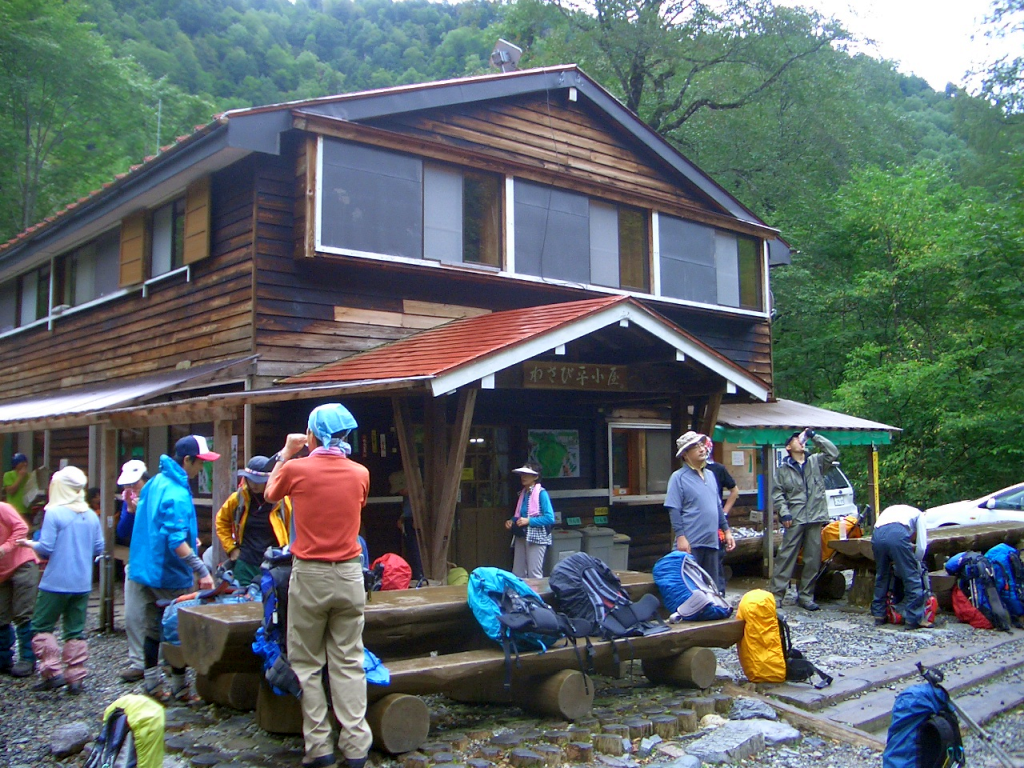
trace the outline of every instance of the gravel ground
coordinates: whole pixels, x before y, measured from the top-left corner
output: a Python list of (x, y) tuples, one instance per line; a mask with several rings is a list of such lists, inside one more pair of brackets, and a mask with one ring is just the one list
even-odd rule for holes
[[(127, 658), (125, 635), (90, 635), (90, 672), (85, 693), (77, 698), (61, 692), (33, 692), (34, 679), (0, 678), (0, 766), (27, 768), (38, 766), (81, 766), (84, 754), (59, 762), (49, 756), (50, 737), (57, 726), (78, 720), (87, 723), (92, 732), (98, 731), (103, 709), (121, 694), (139, 691), (139, 686), (121, 683), (116, 674)], [(935, 630), (912, 632), (899, 628), (875, 628), (864, 611), (841, 605), (810, 613), (787, 604), (782, 608), (793, 629), (794, 641), (814, 662), (839, 676), (845, 669), (910, 657), (927, 660), (929, 649), (944, 646), (969, 646), (977, 631), (943, 617)], [(302, 743), (298, 737), (274, 738), (260, 732), (251, 716), (211, 705), (168, 710), (169, 729), (190, 744), (192, 754), (223, 749), (225, 767), (298, 765)], [(514, 708), (456, 704), (440, 697), (430, 697), (433, 723), (430, 739), (439, 740), (451, 732), (498, 733), (511, 729), (527, 734), (539, 730), (567, 727), (564, 723), (541, 722)], [(880, 756), (874, 751), (822, 739), (805, 732), (801, 743), (767, 749), (741, 763), (749, 768), (864, 768), (880, 766)], [(638, 672), (622, 679), (598, 678), (595, 708), (612, 709), (627, 714), (678, 699), (681, 691), (650, 685)], [(1003, 747), (1024, 762), (1024, 706), (997, 718), (984, 727)], [(659, 762), (671, 762), (671, 758), (656, 751), (651, 756), (596, 759), (605, 768), (622, 768)], [(1001, 765), (971, 734), (965, 741), (970, 765), (997, 768)], [(716, 650), (721, 677), (743, 681), (735, 649)], [(966, 661), (952, 661), (943, 669), (948, 675), (961, 666), (985, 658), (998, 658), (1024, 645), (1024, 633), (1011, 649), (995, 649)], [(167, 754), (165, 768), (185, 768), (193, 759), (180, 753)], [(1018, 682), (1024, 686), (1024, 674), (1019, 669), (991, 683)], [(375, 762), (381, 768), (399, 768), (403, 762), (377, 755)], [(472, 758), (482, 742), (475, 742), (468, 751), (455, 755), (457, 763)], [(730, 589), (730, 596), (737, 600), (742, 591)], [(963, 692), (956, 697), (958, 701), (972, 692)], [(685, 748), (685, 737), (677, 745)]]

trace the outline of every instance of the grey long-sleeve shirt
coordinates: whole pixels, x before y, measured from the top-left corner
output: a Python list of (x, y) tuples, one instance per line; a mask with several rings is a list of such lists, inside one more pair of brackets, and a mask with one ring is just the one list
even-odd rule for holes
[(685, 535), (691, 547), (719, 548), (718, 530), (728, 530), (729, 526), (723, 510), (720, 488), (713, 472), (708, 469), (704, 470), (703, 476), (687, 465), (674, 472), (670, 478), (664, 506), (669, 510), (673, 533), (676, 538), (681, 535)]

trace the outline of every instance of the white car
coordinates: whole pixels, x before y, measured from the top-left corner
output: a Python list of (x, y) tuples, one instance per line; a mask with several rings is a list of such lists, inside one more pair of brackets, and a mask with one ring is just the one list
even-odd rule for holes
[(829, 515), (833, 520), (850, 515), (857, 515), (858, 511), (854, 499), (854, 491), (850, 482), (838, 465), (833, 465), (832, 469), (824, 476)]
[(951, 525), (979, 525), (989, 523), (1012, 522), (1024, 522), (1024, 482), (973, 500), (961, 501), (930, 508), (925, 511), (926, 530)]

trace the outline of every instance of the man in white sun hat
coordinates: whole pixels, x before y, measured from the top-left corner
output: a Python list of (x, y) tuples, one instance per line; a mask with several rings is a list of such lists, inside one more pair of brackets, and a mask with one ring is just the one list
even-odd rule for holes
[(127, 600), (125, 622), (143, 630), (144, 637), (145, 693), (163, 703), (173, 698), (185, 702), (192, 700), (184, 668), (172, 668), (169, 691), (165, 688), (162, 670), (158, 664), (162, 613), (157, 601), (174, 599), (193, 590), (196, 576), (199, 580), (199, 589), (213, 589), (214, 583), (210, 571), (193, 549), (197, 540), (197, 520), (189, 482), (199, 474), (206, 462), (219, 459), (220, 455), (210, 450), (206, 438), (197, 434), (178, 439), (172, 456), (162, 455), (160, 459), (160, 473), (144, 486), (138, 504), (130, 549), (128, 581), (125, 588), (134, 592), (129, 603), (136, 609), (129, 612)]
[(664, 506), (669, 510), (676, 549), (693, 555), (699, 565), (710, 575), (717, 585), (723, 584), (719, 554), (719, 530), (723, 530), (726, 551), (735, 549), (735, 542), (723, 509), (721, 491), (715, 476), (706, 466), (705, 436), (688, 430), (676, 440), (677, 458), (683, 458), (683, 466), (670, 477)]

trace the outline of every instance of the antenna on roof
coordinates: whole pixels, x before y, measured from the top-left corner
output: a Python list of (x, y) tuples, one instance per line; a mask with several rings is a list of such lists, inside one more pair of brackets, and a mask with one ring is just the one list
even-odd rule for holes
[(523, 52), (521, 48), (503, 39), (499, 39), (494, 50), (490, 56), (490, 61), (492, 65), (498, 68), (504, 73), (512, 72), (518, 70), (518, 63)]

